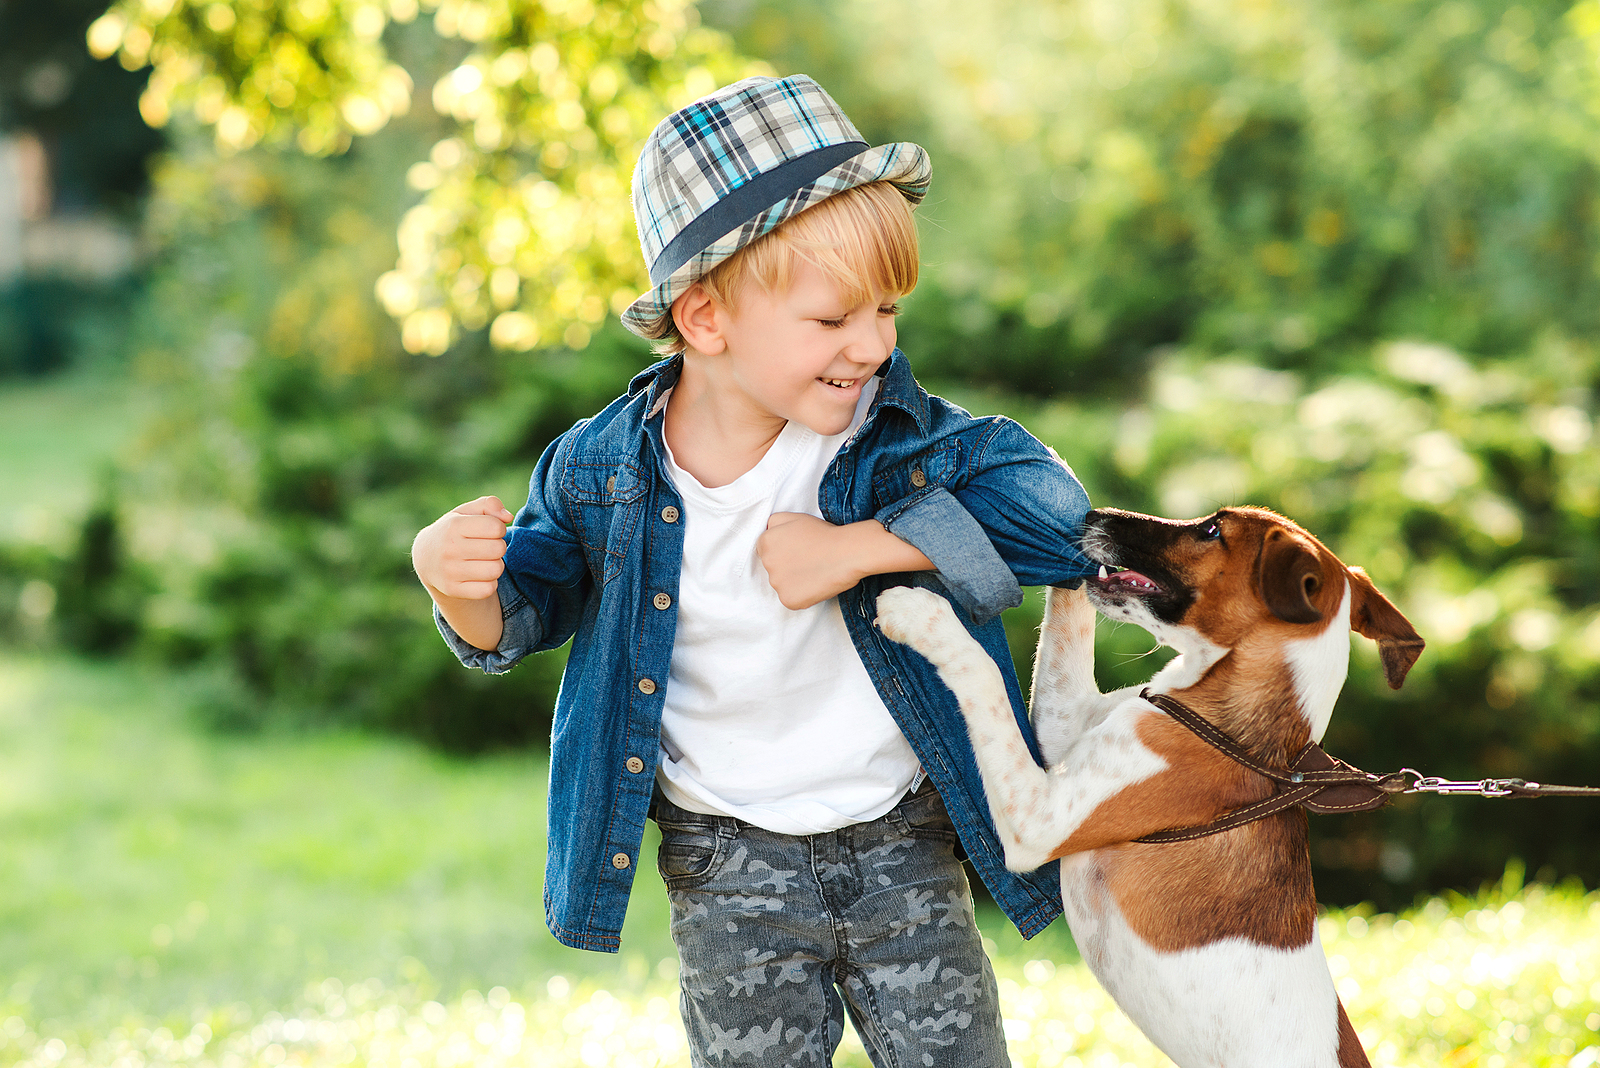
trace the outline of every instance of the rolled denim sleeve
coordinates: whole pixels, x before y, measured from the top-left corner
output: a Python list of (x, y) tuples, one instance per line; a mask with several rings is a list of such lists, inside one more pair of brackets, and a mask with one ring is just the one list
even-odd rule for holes
[(973, 475), (954, 491), (954, 496), (986, 533), (991, 547), (1003, 559), (1022, 586), (1067, 585), (1094, 574), (1097, 568), (1082, 552), (1083, 523), (1090, 506), (1088, 494), (1069, 467), (1056, 453), (1010, 419), (996, 418), (993, 431), (979, 445), (972, 458)]
[(889, 531), (924, 553), (938, 570), (951, 594), (979, 625), (1023, 601), (1023, 594), (1015, 576), (976, 519), (948, 490), (937, 486), (909, 503), (884, 510), (878, 518)]
[(481, 670), (488, 674), (501, 674), (507, 672), (527, 654), (539, 648), (545, 629), (537, 611), (519, 592), (506, 575), (501, 576), (498, 587), (503, 625), (502, 635), (495, 650), (484, 650), (473, 645), (457, 634), (435, 605), (433, 612), (434, 620), (442, 637), (463, 665)]

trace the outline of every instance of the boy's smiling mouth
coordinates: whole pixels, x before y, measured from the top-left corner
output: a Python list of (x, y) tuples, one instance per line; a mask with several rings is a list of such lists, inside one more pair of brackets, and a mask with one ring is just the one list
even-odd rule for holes
[(853, 387), (861, 380), (857, 379), (833, 378), (819, 378), (818, 380), (826, 385), (842, 389), (848, 389)]

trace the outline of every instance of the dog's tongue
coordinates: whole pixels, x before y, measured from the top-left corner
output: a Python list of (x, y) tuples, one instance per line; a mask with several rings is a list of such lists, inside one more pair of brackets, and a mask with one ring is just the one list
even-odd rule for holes
[(1126, 586), (1141, 590), (1156, 590), (1160, 587), (1146, 576), (1130, 569), (1111, 573), (1103, 564), (1100, 569), (1099, 580), (1108, 585)]

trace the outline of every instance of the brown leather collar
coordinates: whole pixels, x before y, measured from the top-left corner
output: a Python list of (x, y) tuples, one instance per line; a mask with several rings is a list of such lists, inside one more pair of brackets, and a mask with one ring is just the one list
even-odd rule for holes
[(1287, 769), (1276, 769), (1258, 760), (1235, 739), (1173, 697), (1146, 689), (1141, 696), (1231, 759), (1278, 784), (1278, 790), (1265, 799), (1227, 813), (1204, 826), (1163, 830), (1134, 840), (1141, 843), (1165, 843), (1185, 841), (1213, 835), (1267, 817), (1299, 805), (1319, 814), (1374, 810), (1386, 804), (1390, 794), (1406, 789), (1404, 779), (1398, 775), (1381, 777), (1369, 774), (1328, 754), (1315, 743), (1307, 743)]

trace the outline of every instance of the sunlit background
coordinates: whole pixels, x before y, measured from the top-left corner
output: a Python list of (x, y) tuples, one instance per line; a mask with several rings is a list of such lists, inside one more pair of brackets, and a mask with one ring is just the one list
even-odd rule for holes
[[(1098, 503), (1187, 518), (1233, 502), (1280, 508), (1372, 575), (1429, 642), (1402, 692), (1390, 693), (1362, 639), (1326, 747), (1366, 769), (1600, 784), (1600, 2), (1471, 0), (705, 0), (0, 0), (0, 1065), (685, 1065), (660, 880), (644, 866), (618, 958), (561, 949), (542, 922), (544, 750), (562, 654), (546, 654), (495, 680), (463, 672), (437, 637), (406, 555), (414, 531), (457, 502), (488, 492), (517, 503), (546, 443), (616, 394), (650, 356), (614, 317), (646, 285), (626, 193), (642, 137), (671, 108), (746, 73), (810, 73), (831, 90), (871, 141), (917, 140), (936, 161), (922, 222), (924, 281), (904, 303), (900, 342), (925, 384), (978, 412), (1012, 414), (1071, 463)], [(1600, 875), (1600, 802), (1408, 798), (1378, 813), (1316, 819), (1312, 847), (1334, 977), (1376, 1064), (1600, 1065)], [(993, 941), (1018, 1065), (1164, 1064), (1099, 993), (1060, 925), (1024, 944), (991, 907), (979, 916)], [(1163, 659), (1140, 631), (1102, 626), (1099, 663), (1105, 687), (1146, 678)], [(1028, 671), (1038, 596), (1007, 618), (1020, 670)]]

